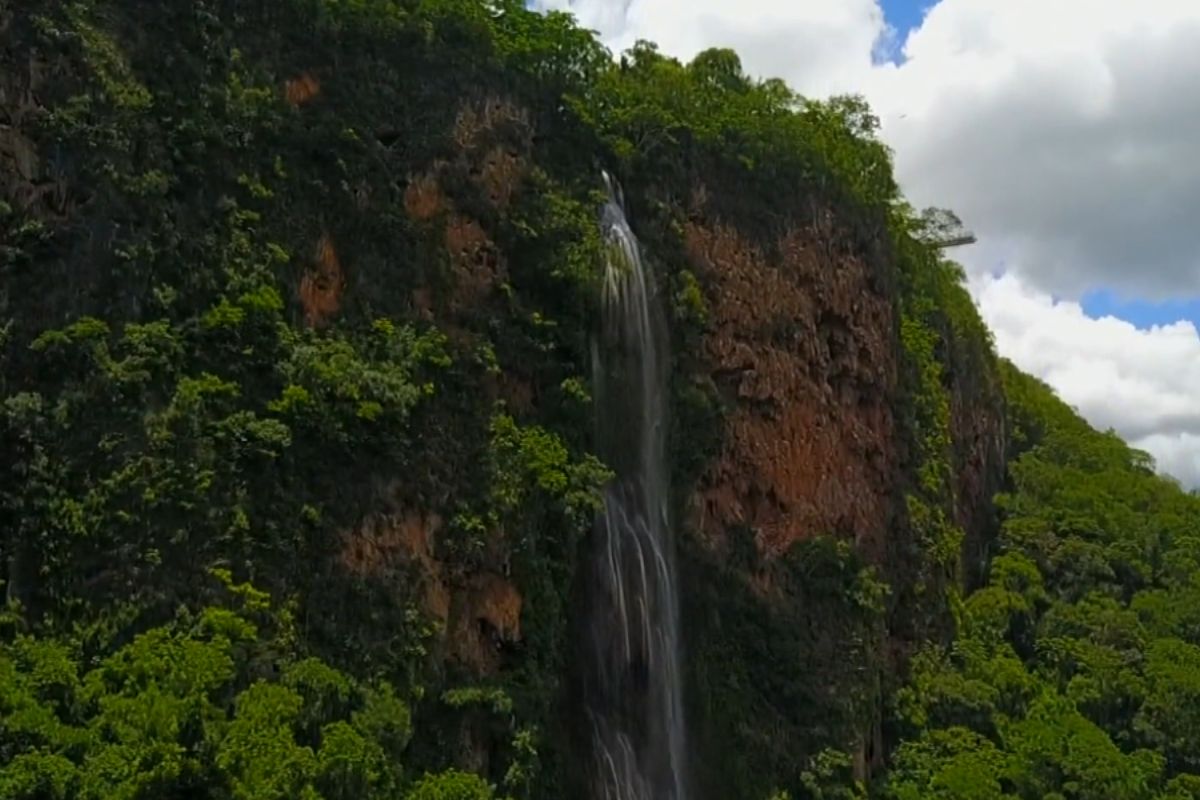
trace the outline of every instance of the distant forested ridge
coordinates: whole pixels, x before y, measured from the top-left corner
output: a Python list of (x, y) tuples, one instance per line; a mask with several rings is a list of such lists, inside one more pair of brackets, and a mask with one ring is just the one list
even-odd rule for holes
[(1045, 386), (998, 358), (955, 264), (938, 249), (940, 215), (907, 205), (868, 106), (853, 96), (810, 102), (778, 81), (749, 78), (731, 50), (706, 50), (684, 65), (644, 41), (615, 56), (565, 14), (536, 14), (518, 0), (0, 0), (0, 647), (0, 798), (548, 800), (581, 797), (588, 730), (579, 705), (580, 568), (610, 469), (595, 454), (592, 362), (605, 248), (598, 224), (606, 170), (617, 179), (670, 328), (670, 518), (681, 560), (685, 693), (695, 800), (873, 798), (1200, 799), (1200, 500), (1155, 472), (1149, 456), (1091, 428)]

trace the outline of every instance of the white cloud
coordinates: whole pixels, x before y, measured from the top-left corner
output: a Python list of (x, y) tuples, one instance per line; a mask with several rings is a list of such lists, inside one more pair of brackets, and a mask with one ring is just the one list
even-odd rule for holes
[(1102, 429), (1112, 427), (1134, 446), (1152, 453), (1161, 468), (1190, 486), (1200, 486), (1200, 406), (1194, 399), (1200, 396), (1200, 338), (1194, 325), (1188, 321), (1142, 330), (1114, 317), (1095, 319), (1086, 316), (1077, 302), (1054, 302), (1049, 295), (1026, 284), (1016, 273), (999, 277), (979, 276), (971, 283), (983, 317), (995, 335), (998, 350), (1023, 369), (1045, 380), (1092, 424)]
[(1179, 479), (1184, 486), (1190, 489), (1200, 487), (1200, 436), (1193, 434), (1155, 434), (1139, 441), (1136, 446), (1154, 455), (1159, 471)]
[[(752, 75), (784, 77), (794, 88), (814, 96), (846, 91), (863, 92), (883, 119), (883, 137), (895, 151), (898, 178), (913, 204), (952, 207), (979, 236), (979, 245), (960, 252), (1001, 353), (1048, 381), (1098, 427), (1112, 426), (1191, 486), (1200, 483), (1200, 339), (1190, 322), (1143, 331), (1117, 319), (1089, 320), (1076, 303), (1052, 304), (1051, 295), (1075, 298), (1098, 287), (1145, 299), (1200, 295), (1200, 178), (1200, 0), (939, 0), (922, 23), (903, 43), (902, 64), (874, 64), (871, 52), (894, 44), (877, 0), (534, 0), (539, 4), (573, 11), (618, 51), (644, 37), (684, 60), (709, 46), (732, 46)], [(997, 269), (1009, 273), (1001, 280), (989, 277)]]
[[(954, 207), (980, 236), (980, 246), (963, 254), (983, 316), (996, 335), (997, 348), (1024, 369), (1044, 379), (1096, 426), (1114, 428), (1132, 444), (1153, 454), (1161, 468), (1190, 486), (1200, 486), (1200, 339), (1190, 321), (1144, 330), (1116, 318), (1089, 319), (1075, 302), (1053, 303), (1050, 293), (1074, 298), (1101, 286), (1148, 298), (1200, 293), (1200, 227), (1191, 218), (1200, 207), (1200, 159), (1194, 155), (1200, 121), (1200, 2), (1163, 0), (1140, 2), (1082, 0), (941, 0), (904, 45), (905, 64), (876, 69), (864, 80), (864, 89), (884, 118), (884, 135), (895, 151), (899, 180), (915, 203)], [(988, 274), (1001, 265), (1008, 273), (997, 281)]]
[(1193, 218), (1200, 205), (1200, 159), (1194, 155), (1200, 126), (1200, 3), (1189, 0), (1108, 0), (942, 0), (906, 42), (904, 65), (873, 70), (862, 85), (884, 118), (884, 135), (895, 149), (899, 179), (918, 204), (946, 204), (956, 209), (990, 246), (1029, 268), (1023, 277), (1044, 289), (1073, 297), (1099, 285), (1149, 298), (1200, 292), (1200, 227)]
[(889, 32), (877, 0), (667, 0), (534, 0), (535, 7), (572, 11), (583, 25), (598, 31), (610, 48), (619, 53), (641, 38), (656, 42), (663, 51), (687, 61), (705, 47), (731, 47), (738, 52), (748, 72), (765, 77), (784, 77), (796, 90), (816, 96), (859, 89), (872, 64), (872, 55), (877, 45), (887, 43)]

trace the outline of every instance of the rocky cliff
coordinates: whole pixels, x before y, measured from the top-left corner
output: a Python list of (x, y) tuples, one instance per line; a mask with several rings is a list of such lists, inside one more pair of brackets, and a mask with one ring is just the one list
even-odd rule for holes
[[(524, 791), (553, 798), (571, 785), (573, 576), (606, 470), (592, 455), (591, 354), (599, 270), (599, 168), (608, 167), (625, 183), (632, 222), (668, 307), (673, 341), (673, 520), (683, 558), (688, 705), (711, 797), (755, 797), (802, 780), (822, 750), (851, 752), (860, 774), (884, 757), (889, 695), (914, 643), (950, 635), (957, 587), (975, 578), (994, 528), (991, 498), (1003, 480), (1006, 423), (991, 346), (953, 267), (920, 241), (919, 224), (900, 202), (868, 113), (853, 100), (814, 104), (745, 77), (731, 54), (713, 50), (685, 67), (643, 46), (619, 64), (562, 16), (537, 17), (517, 3), (189, 2), (74, 3), (39, 11), (0, 3), (0, 335), (4, 410), (0, 497), (8, 593), (45, 626), (91, 625), (97, 645), (205, 599), (204, 570), (219, 565), (293, 603), (303, 646), (355, 674), (383, 674), (410, 690), (430, 733), (411, 746), (415, 765), (444, 757), (499, 778), (534, 735), (540, 770)], [(502, 692), (505, 702), (467, 699), (453, 687)]]

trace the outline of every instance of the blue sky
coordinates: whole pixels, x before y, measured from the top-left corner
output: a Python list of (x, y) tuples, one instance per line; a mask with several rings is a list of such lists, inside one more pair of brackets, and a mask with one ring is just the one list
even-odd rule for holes
[(934, 0), (881, 0), (887, 22), (897, 31), (897, 49), (901, 46), (909, 31), (920, 25), (926, 9), (931, 6)]
[(1113, 316), (1127, 321), (1142, 329), (1147, 329), (1157, 325), (1169, 324), (1181, 320), (1189, 320), (1200, 326), (1200, 297), (1174, 299), (1161, 302), (1155, 302), (1121, 297), (1107, 290), (1095, 290), (1085, 295), (1080, 301), (1085, 314), (1094, 318)]
[(902, 39), (908, 30), (918, 26), (924, 16), (924, 10), (931, 5), (931, 0), (884, 0), (882, 4), (888, 21), (900, 34)]

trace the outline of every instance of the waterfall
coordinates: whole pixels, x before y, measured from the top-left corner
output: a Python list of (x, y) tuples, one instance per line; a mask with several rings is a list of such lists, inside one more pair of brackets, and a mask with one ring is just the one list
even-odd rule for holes
[(668, 475), (665, 461), (667, 361), (666, 337), (650, 275), (645, 272), (637, 241), (627, 221), (620, 187), (605, 173), (609, 197), (600, 219), (607, 255), (603, 287), (601, 332), (594, 350), (598, 452), (616, 474), (605, 493), (602, 512), (597, 521), (588, 598), (587, 632), (590, 648), (584, 697), (591, 728), (593, 764), (590, 783), (592, 800), (686, 800), (684, 723), (681, 691), (679, 617), (674, 549), (668, 522)]

